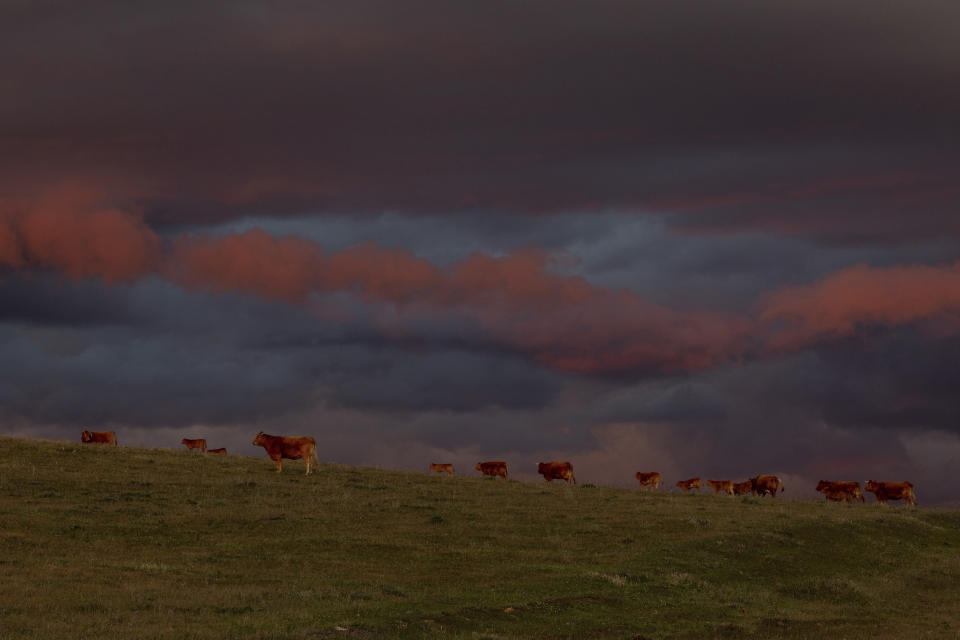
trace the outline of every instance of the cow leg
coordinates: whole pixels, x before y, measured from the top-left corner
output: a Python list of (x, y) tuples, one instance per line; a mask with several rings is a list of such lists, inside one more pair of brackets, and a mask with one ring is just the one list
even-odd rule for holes
[(279, 458), (275, 460), (276, 466), (276, 470), (279, 474), (282, 470), (282, 460)]

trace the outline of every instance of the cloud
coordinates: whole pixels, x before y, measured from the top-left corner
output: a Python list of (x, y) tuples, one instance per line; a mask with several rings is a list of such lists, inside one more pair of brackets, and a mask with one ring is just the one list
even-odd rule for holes
[(152, 272), (158, 265), (161, 254), (161, 241), (157, 234), (136, 216), (114, 209), (82, 209), (74, 202), (66, 203), (56, 200), (45, 200), (22, 212), (10, 209), (0, 210), (0, 267), (31, 270), (50, 269), (74, 278), (87, 278), (98, 277), (112, 283), (133, 281)]
[(27, 271), (52, 269), (74, 278), (99, 277), (108, 282), (128, 282), (154, 273), (192, 291), (239, 292), (313, 308), (330, 319), (338, 313), (328, 294), (350, 295), (373, 311), (380, 332), (400, 340), (420, 340), (417, 322), (443, 319), (485, 333), (486, 339), (558, 371), (594, 374), (639, 374), (702, 370), (741, 360), (753, 353), (795, 352), (820, 340), (849, 336), (865, 323), (894, 327), (923, 320), (932, 331), (955, 332), (960, 304), (960, 265), (854, 266), (841, 269), (812, 284), (783, 287), (760, 297), (753, 315), (669, 309), (626, 289), (612, 290), (591, 283), (581, 276), (558, 273), (573, 259), (568, 254), (538, 250), (514, 250), (497, 257), (474, 252), (441, 268), (403, 248), (381, 248), (369, 242), (326, 254), (317, 242), (294, 236), (274, 236), (259, 229), (217, 236), (183, 235), (172, 238), (165, 250), (159, 236), (136, 216), (113, 210), (80, 211), (44, 207), (6, 217), (0, 239), (13, 239), (1, 246), (9, 267)]
[(7, 8), (0, 25), (0, 74), (17, 87), (0, 106), (1, 191), (36, 199), (65, 181), (96, 183), (104, 190), (104, 209), (139, 207), (154, 226), (239, 219), (245, 215), (398, 211), (410, 214), (493, 211), (551, 214), (613, 210), (648, 213), (676, 212), (678, 228), (807, 234), (837, 242), (896, 242), (956, 231), (956, 135), (958, 47), (952, 30), (958, 9), (938, 1), (907, 7), (888, 1), (867, 20), (861, 6), (815, 0), (797, 8), (747, 0), (691, 8), (657, 0), (629, 6), (610, 0), (589, 9), (571, 0), (518, 6), (421, 1), (405, 12), (364, 1), (278, 9), (212, 2), (202, 10), (178, 0), (157, 9), (107, 1), (93, 3), (81, 25), (64, 6)]
[(325, 256), (318, 244), (294, 238), (274, 238), (257, 229), (226, 237), (183, 240), (173, 254), (172, 267), (176, 280), (189, 288), (208, 287), (214, 291), (237, 290), (303, 304), (309, 294), (349, 292), (370, 303), (390, 303), (398, 312), (383, 329), (404, 331), (407, 316), (457, 313), (475, 320), (494, 341), (531, 356), (543, 365), (560, 370), (588, 373), (701, 369), (733, 357), (749, 322), (732, 316), (675, 312), (646, 302), (628, 291), (611, 292), (594, 286), (579, 277), (554, 274), (549, 269), (554, 257), (539, 251), (516, 251), (498, 258), (475, 253), (443, 270), (401, 249), (383, 249), (367, 244)]
[(784, 326), (777, 329), (770, 346), (775, 349), (796, 349), (819, 340), (850, 336), (863, 324), (874, 324), (897, 327), (925, 320), (942, 319), (941, 329), (955, 332), (960, 328), (960, 264), (941, 266), (916, 265), (875, 268), (859, 265), (840, 270), (815, 283), (784, 288), (765, 297), (761, 302), (760, 318), (765, 323)]

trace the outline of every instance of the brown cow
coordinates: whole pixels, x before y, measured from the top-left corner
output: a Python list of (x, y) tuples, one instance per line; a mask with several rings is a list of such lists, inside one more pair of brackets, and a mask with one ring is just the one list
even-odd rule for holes
[(214, 449), (207, 449), (206, 454), (226, 456), (227, 452), (226, 448), (218, 448)]
[(181, 444), (186, 446), (191, 453), (195, 449), (199, 448), (202, 454), (206, 454), (206, 440), (202, 438), (198, 439), (187, 439), (185, 438), (181, 440)]
[(453, 464), (445, 463), (430, 463), (429, 468), (437, 473), (437, 474), (446, 473), (451, 476), (454, 474), (454, 469)]
[(508, 480), (507, 463), (503, 461), (489, 461), (487, 462), (478, 462), (475, 468), (485, 476), (499, 476)]
[(733, 484), (733, 489), (734, 495), (747, 495), (751, 494), (752, 490), (752, 483), (748, 480), (746, 481)]
[(538, 463), (538, 473), (544, 476), (546, 482), (552, 482), (553, 479), (558, 479), (565, 480), (569, 485), (571, 482), (576, 485), (576, 480), (573, 472), (573, 468), (571, 462), (554, 462), (542, 463)]
[(864, 502), (863, 494), (858, 482), (854, 481), (828, 481), (820, 480), (816, 488), (817, 491), (823, 493), (828, 500), (839, 502)]
[(637, 472), (636, 475), (638, 482), (641, 487), (646, 486), (648, 491), (658, 489), (662, 482), (662, 475), (658, 472)]
[(296, 437), (268, 435), (260, 430), (252, 444), (263, 447), (271, 459), (275, 461), (278, 474), (282, 469), (282, 459), (304, 459), (306, 466), (306, 476), (311, 473), (311, 460), (320, 465), (316, 452), (316, 443), (314, 437)]
[(768, 494), (775, 498), (778, 490), (782, 493), (785, 489), (783, 483), (779, 477), (774, 475), (759, 475), (748, 480), (751, 482), (751, 489), (753, 494), (762, 497)]
[(720, 492), (724, 492), (730, 496), (734, 496), (734, 483), (729, 480), (708, 480), (706, 484), (714, 489), (714, 495), (718, 495)]
[(115, 432), (113, 431), (100, 432), (84, 430), (81, 435), (81, 441), (84, 443), (92, 443), (113, 444), (114, 446), (118, 446), (118, 441)]
[(680, 488), (685, 492), (689, 492), (693, 489), (696, 489), (698, 493), (700, 492), (702, 480), (700, 477), (696, 477), (686, 480), (681, 480), (676, 483), (676, 486)]
[(878, 503), (887, 504), (888, 500), (895, 500), (904, 499), (907, 505), (916, 506), (916, 502), (913, 484), (907, 481), (901, 482), (880, 482), (869, 480), (864, 487), (866, 491), (874, 493)]

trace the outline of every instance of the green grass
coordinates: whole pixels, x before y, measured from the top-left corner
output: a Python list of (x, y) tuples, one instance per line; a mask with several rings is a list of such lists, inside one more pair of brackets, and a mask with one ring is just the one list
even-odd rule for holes
[(960, 638), (960, 511), (645, 493), (630, 490), (531, 483), (322, 465), (318, 474), (304, 477), (302, 462), (287, 462), (281, 475), (267, 458), (208, 458), (172, 450), (103, 447), (60, 442), (0, 439), (0, 638), (732, 638)]

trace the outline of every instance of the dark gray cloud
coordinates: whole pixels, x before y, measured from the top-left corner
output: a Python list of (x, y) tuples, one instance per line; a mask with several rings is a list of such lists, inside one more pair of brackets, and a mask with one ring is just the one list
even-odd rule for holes
[[(100, 283), (64, 281), (42, 277), (8, 279), (0, 290), (9, 296), (0, 330), (0, 353), (11, 365), (0, 378), (0, 400), (3, 416), (45, 423), (107, 424), (113, 422), (150, 426), (204, 423), (252, 422), (319, 405), (381, 411), (468, 411), (491, 407), (536, 409), (547, 405), (561, 388), (557, 376), (511, 354), (479, 349), (483, 336), (445, 336), (431, 324), (409, 327), (421, 335), (392, 339), (354, 315), (348, 324), (325, 321), (298, 307), (270, 304), (239, 296), (189, 294), (157, 280), (126, 287), (108, 287)], [(29, 295), (13, 297), (29, 284)]]

